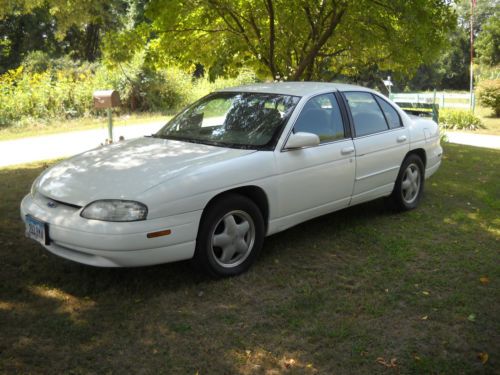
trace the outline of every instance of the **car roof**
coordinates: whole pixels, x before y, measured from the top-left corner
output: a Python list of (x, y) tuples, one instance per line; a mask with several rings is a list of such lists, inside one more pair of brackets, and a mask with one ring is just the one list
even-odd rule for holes
[(235, 92), (252, 92), (291, 95), (296, 96), (306, 96), (331, 91), (364, 91), (373, 92), (373, 90), (360, 86), (340, 83), (314, 82), (277, 82), (273, 83), (262, 83), (225, 88), (218, 91)]

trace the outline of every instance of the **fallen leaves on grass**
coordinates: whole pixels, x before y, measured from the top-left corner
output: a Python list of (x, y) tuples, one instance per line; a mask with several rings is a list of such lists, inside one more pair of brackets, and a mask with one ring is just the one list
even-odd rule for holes
[(429, 296), (430, 294), (430, 292), (426, 291), (422, 291), (422, 294), (426, 296)]
[(291, 358), (289, 359), (285, 359), (284, 364), (285, 368), (289, 368), (293, 366), (296, 362), (295, 359)]
[(421, 320), (427, 320), (428, 318), (428, 316), (426, 315), (422, 317), (421, 316)]
[(481, 352), (477, 353), (477, 357), (484, 365), (488, 361), (489, 357), (488, 353), (486, 352)]
[(488, 276), (481, 276), (483, 277), (479, 277), (481, 278), (479, 279), (482, 285), (486, 285), (489, 284), (490, 280), (489, 280)]
[(469, 321), (474, 322), (475, 322), (476, 316), (476, 315), (472, 313), (473, 314), (470, 314), (467, 318)]
[(256, 348), (251, 350), (247, 349), (242, 352), (235, 351), (233, 353), (239, 364), (239, 369), (238, 373), (242, 375), (248, 375), (258, 373), (269, 375), (282, 374), (290, 372), (304, 374), (316, 374), (318, 371), (311, 362), (303, 363), (295, 353), (288, 353), (282, 356), (277, 356), (273, 353), (264, 349)]
[(397, 366), (397, 359), (395, 358), (391, 358), (390, 361), (386, 361), (383, 357), (378, 357), (376, 360), (376, 362), (388, 368), (396, 368)]

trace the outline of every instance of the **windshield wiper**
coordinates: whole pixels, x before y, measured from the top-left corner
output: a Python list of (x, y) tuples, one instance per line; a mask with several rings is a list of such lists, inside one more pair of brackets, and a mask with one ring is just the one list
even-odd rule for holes
[(226, 142), (222, 142), (210, 140), (204, 140), (195, 138), (179, 137), (174, 136), (160, 135), (156, 133), (145, 137), (149, 137), (163, 139), (172, 140), (191, 143), (208, 145), (212, 146), (229, 148), (244, 149), (256, 149), (260, 146), (245, 144), (232, 143)]
[(206, 143), (202, 140), (196, 139), (197, 138), (178, 137), (170, 135), (161, 135), (157, 133), (153, 134), (152, 133), (151, 137), (155, 138), (171, 140), (187, 142), (191, 143), (204, 144)]
[(162, 139), (172, 139), (166, 136), (162, 135), (161, 135), (157, 133), (154, 133), (150, 135), (145, 135), (145, 137), (148, 137)]

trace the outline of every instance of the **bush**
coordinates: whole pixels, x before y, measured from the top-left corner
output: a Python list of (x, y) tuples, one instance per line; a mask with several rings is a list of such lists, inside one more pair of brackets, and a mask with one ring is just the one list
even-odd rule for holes
[(49, 56), (46, 52), (40, 51), (30, 51), (24, 58), (22, 64), (24, 72), (35, 73), (40, 73), (45, 71), (49, 68), (51, 64), (51, 60)]
[(462, 110), (458, 110), (442, 109), (439, 113), (439, 122), (441, 126), (445, 129), (458, 130), (476, 130), (484, 127), (479, 117), (475, 115), (470, 111)]
[(51, 120), (104, 115), (104, 111), (94, 110), (92, 95), (93, 91), (101, 89), (115, 89), (119, 91), (122, 104), (115, 112), (136, 111), (172, 112), (220, 87), (234, 86), (255, 81), (255, 76), (245, 71), (238, 78), (221, 79), (211, 82), (206, 78), (193, 79), (191, 75), (176, 68), (171, 67), (154, 70), (146, 65), (142, 56), (138, 56), (129, 64), (109, 68), (98, 64), (80, 63), (67, 59), (50, 59), (42, 53), (32, 53), (19, 68), (11, 70), (0, 76), (0, 127), (21, 126), (34, 122), (50, 122)]
[[(26, 124), (30, 122), (46, 122), (56, 119), (64, 119), (94, 115), (98, 112), (94, 111), (92, 95), (93, 91), (99, 88), (107, 88), (112, 76), (103, 72), (96, 74), (96, 65), (88, 64), (80, 64), (60, 59), (47, 61), (42, 54), (31, 54), (23, 65), (0, 76), (0, 127)], [(49, 67), (44, 70), (45, 62)]]
[(500, 117), (500, 79), (496, 79), (494, 80), (486, 80), (481, 82), (478, 88), (479, 90), (479, 100), (480, 104), (493, 110), (495, 117)]

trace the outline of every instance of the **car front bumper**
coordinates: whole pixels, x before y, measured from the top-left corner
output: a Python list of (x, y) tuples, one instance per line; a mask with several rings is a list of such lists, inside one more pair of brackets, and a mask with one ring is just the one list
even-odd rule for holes
[[(54, 207), (50, 207), (46, 204), (51, 200), (37, 193), (34, 199), (31, 195), (25, 196), (21, 203), (21, 217), (26, 223), (26, 214), (48, 224), (48, 244), (41, 244), (49, 251), (64, 258), (88, 265), (103, 267), (129, 267), (144, 266), (178, 261), (192, 258), (194, 254), (197, 230), (202, 211), (195, 211), (163, 218), (132, 222), (109, 222), (85, 219), (80, 216), (81, 208), (59, 203)], [(169, 229), (171, 234), (158, 237), (148, 238), (147, 233), (162, 231)]]

